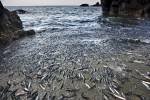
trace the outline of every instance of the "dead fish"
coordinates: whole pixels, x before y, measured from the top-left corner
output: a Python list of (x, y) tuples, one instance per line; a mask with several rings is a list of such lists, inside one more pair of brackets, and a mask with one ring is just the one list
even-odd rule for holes
[(150, 89), (150, 82), (142, 81), (142, 83), (149, 91)]
[(48, 75), (46, 72), (41, 79), (42, 80), (44, 80)]
[(14, 72), (10, 72), (8, 76), (11, 77), (14, 75)]
[(27, 79), (31, 79), (32, 81), (32, 76), (25, 74), (24, 74)]
[(29, 89), (28, 88), (24, 88), (25, 93), (26, 92), (29, 92)]
[(8, 85), (5, 87), (4, 88), (2, 91), (0, 96), (1, 98), (1, 95), (6, 94), (8, 91), (9, 93), (10, 85)]
[(71, 92), (76, 92), (80, 90), (78, 89), (66, 89), (66, 91)]
[(112, 93), (111, 94), (115, 97), (121, 100), (126, 100), (125, 96), (120, 94), (117, 90), (110, 87), (109, 88)]
[(126, 100), (126, 98), (120, 96), (115, 94), (113, 94), (115, 97), (121, 100)]
[(42, 99), (43, 100), (47, 100), (47, 94), (46, 92)]
[(31, 94), (31, 100), (38, 100), (38, 91), (35, 91), (35, 92)]
[(55, 100), (56, 96), (50, 96), (49, 95), (48, 100)]
[(86, 94), (83, 93), (82, 92), (81, 97), (86, 100), (90, 100), (90, 98), (84, 95)]
[(135, 60), (132, 62), (142, 64), (145, 63), (143, 61)]
[(82, 73), (79, 73), (78, 76), (79, 78), (84, 79), (84, 77)]
[(104, 96), (104, 100), (109, 100), (107, 96), (105, 94)]
[(60, 89), (62, 89), (64, 85), (64, 83), (62, 83), (60, 87)]
[(136, 72), (145, 78), (149, 80), (150, 80), (150, 72), (148, 72), (145, 74), (142, 73), (138, 70), (136, 70)]
[(42, 85), (40, 83), (39, 87), (40, 85), (41, 89), (45, 90), (46, 88)]
[(85, 85), (89, 90), (91, 88), (89, 84), (85, 83)]
[(82, 70), (89, 69), (87, 67), (85, 68), (80, 68), (77, 70)]
[(76, 93), (74, 93), (70, 95), (66, 95), (62, 94), (62, 98), (64, 98), (62, 100), (65, 98), (71, 98), (76, 96)]
[(28, 90), (31, 86), (31, 81), (29, 81), (28, 86)]
[(19, 90), (16, 92), (16, 96), (23, 96), (27, 94), (28, 93), (23, 90)]

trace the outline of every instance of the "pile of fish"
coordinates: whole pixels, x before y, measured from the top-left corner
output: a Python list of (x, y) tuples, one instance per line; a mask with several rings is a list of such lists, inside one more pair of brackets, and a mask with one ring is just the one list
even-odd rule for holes
[[(119, 56), (110, 58), (105, 60), (105, 64), (103, 60), (93, 64), (94, 60), (90, 62), (88, 62), (90, 59), (85, 60), (83, 56), (81, 59), (74, 57), (74, 59), (70, 57), (66, 58), (60, 58), (65, 61), (60, 61), (59, 57), (54, 56), (53, 62), (50, 65), (46, 64), (41, 64), (44, 63), (40, 60), (38, 65), (44, 65), (34, 68), (26, 68), (21, 67), (11, 70), (10, 69), (5, 73), (1, 73), (0, 92), (0, 100), (100, 100), (99, 97), (102, 100), (149, 100), (148, 94), (143, 95), (136, 92), (140, 86), (142, 92), (147, 93), (150, 91), (150, 72), (144, 73), (137, 69), (133, 70), (128, 64), (135, 65), (135, 64), (140, 65), (145, 64), (145, 61), (132, 57), (134, 53), (128, 53), (125, 55), (129, 56), (126, 60), (120, 59), (123, 55), (123, 53), (119, 59)], [(125, 63), (126, 61), (127, 59), (128, 63)], [(68, 54), (70, 53), (65, 53)], [(72, 55), (67, 55), (70, 56)]]

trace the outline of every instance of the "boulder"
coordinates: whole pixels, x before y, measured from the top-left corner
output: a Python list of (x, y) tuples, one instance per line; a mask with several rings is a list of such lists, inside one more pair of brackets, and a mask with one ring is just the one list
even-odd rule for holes
[(104, 15), (109, 16), (120, 16), (135, 17), (150, 17), (150, 0), (101, 0), (103, 12)]
[(82, 4), (79, 6), (84, 7), (89, 7), (89, 4)]
[(19, 16), (14, 12), (11, 12), (5, 8), (3, 6), (0, 0), (0, 46), (1, 46), (5, 45), (4, 46), (10, 43), (15, 39), (17, 39), (23, 36), (32, 35), (30, 34), (34, 34), (36, 33), (32, 31), (34, 30), (28, 31), (24, 31), (23, 28), (22, 21), (21, 21)]

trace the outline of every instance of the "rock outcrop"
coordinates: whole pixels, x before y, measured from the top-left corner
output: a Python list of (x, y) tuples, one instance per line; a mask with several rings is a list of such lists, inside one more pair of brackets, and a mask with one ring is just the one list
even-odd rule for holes
[(104, 15), (117, 16), (121, 16), (136, 17), (150, 17), (150, 0), (101, 0), (103, 12)]
[(32, 30), (33, 31), (29, 30), (31, 31), (25, 31), (23, 30), (23, 26), (21, 21), (19, 17), (15, 12), (11, 12), (5, 8), (4, 7), (1, 2), (0, 0), (0, 46), (6, 45), (13, 41), (14, 40), (19, 38), (23, 36), (35, 34), (36, 33)]
[(97, 2), (93, 5), (91, 6), (98, 7), (102, 5), (98, 2)]
[(89, 4), (81, 4), (80, 7), (89, 7)]

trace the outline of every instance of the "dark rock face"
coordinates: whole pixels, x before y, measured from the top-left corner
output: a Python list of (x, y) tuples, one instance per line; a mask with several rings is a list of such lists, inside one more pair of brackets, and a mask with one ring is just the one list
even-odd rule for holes
[(98, 7), (102, 5), (98, 2), (95, 2), (97, 3), (91, 6)]
[(16, 10), (15, 10), (12, 12), (19, 14), (25, 14), (30, 12), (20, 9)]
[(89, 7), (89, 4), (82, 4), (79, 6), (84, 7)]
[[(11, 42), (15, 39), (17, 39), (21, 36), (22, 36), (24, 35), (20, 35), (22, 31), (22, 34), (27, 34), (23, 36), (30, 35), (32, 33), (34, 32), (28, 31), (25, 31), (24, 32), (22, 23), (19, 17), (15, 12), (11, 12), (7, 10), (7, 9), (3, 7), (2, 3), (0, 1), (0, 46), (6, 45), (7, 44)], [(27, 33), (29, 32), (29, 34)]]
[(150, 0), (103, 0), (101, 1), (102, 3), (103, 13), (104, 15), (117, 16), (121, 16), (136, 17), (150, 17)]

